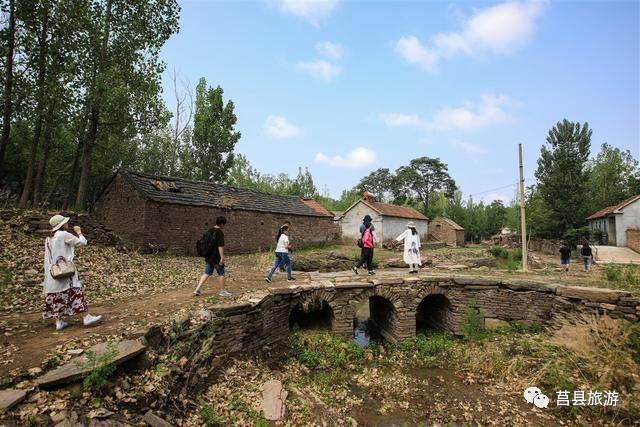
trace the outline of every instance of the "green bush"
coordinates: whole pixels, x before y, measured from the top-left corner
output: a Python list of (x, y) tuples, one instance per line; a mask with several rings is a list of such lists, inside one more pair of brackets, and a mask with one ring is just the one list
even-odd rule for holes
[(419, 334), (412, 338), (406, 340), (401, 343), (401, 349), (406, 353), (415, 354), (420, 358), (424, 360), (430, 360), (438, 356), (442, 356), (455, 342), (454, 336), (449, 332), (435, 332), (427, 334)]
[(204, 405), (199, 408), (198, 415), (206, 427), (213, 427), (217, 426), (222, 425), (218, 414), (214, 407), (210, 405)]
[(628, 289), (636, 289), (640, 288), (640, 267), (632, 265), (603, 264), (603, 276), (606, 281)]
[(484, 315), (478, 306), (476, 301), (471, 301), (465, 312), (463, 327), (465, 338), (472, 341), (478, 341), (484, 337)]
[(317, 368), (321, 369), (332, 368), (344, 368), (351, 364), (356, 364), (362, 362), (364, 355), (364, 349), (360, 348), (355, 342), (346, 340), (337, 336), (330, 332), (306, 331), (294, 331), (292, 335), (293, 345), (295, 350), (296, 358), (299, 362), (310, 368)]

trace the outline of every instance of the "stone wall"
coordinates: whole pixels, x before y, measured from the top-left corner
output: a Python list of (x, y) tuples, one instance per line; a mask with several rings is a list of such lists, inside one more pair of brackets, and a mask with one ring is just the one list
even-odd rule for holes
[(272, 349), (287, 343), (289, 335), (289, 315), (295, 307), (317, 301), (326, 301), (333, 314), (331, 327), (336, 334), (351, 338), (356, 309), (361, 303), (370, 301), (371, 316), (384, 330), (383, 336), (392, 340), (400, 340), (412, 337), (416, 332), (416, 316), (420, 303), (429, 296), (437, 295), (448, 303), (442, 321), (443, 327), (457, 334), (462, 334), (465, 313), (470, 304), (475, 303), (487, 319), (495, 320), (550, 323), (557, 315), (575, 312), (601, 313), (638, 322), (640, 315), (640, 298), (632, 296), (629, 292), (596, 288), (573, 287), (531, 282), (513, 281), (508, 282), (483, 278), (422, 276), (414, 277), (381, 277), (368, 282), (350, 282), (355, 278), (323, 273), (315, 276), (315, 280), (308, 284), (272, 288), (255, 295), (245, 302), (211, 307), (217, 355), (247, 354), (265, 347)]
[(97, 219), (131, 242), (140, 247), (150, 246), (159, 250), (168, 250), (175, 253), (195, 254), (195, 244), (205, 231), (215, 225), (215, 221), (218, 216), (225, 216), (228, 224), (224, 227), (226, 246), (229, 253), (240, 253), (275, 247), (275, 237), (280, 226), (287, 220), (292, 222), (291, 234), (294, 245), (301, 246), (335, 241), (340, 238), (340, 230), (331, 217), (320, 217), (277, 214), (262, 212), (239, 210), (228, 210), (209, 207), (161, 203), (144, 199), (120, 174), (113, 181), (95, 206), (94, 214)]
[(631, 249), (635, 251), (640, 253), (640, 229), (628, 229), (626, 230), (627, 242), (627, 246)]

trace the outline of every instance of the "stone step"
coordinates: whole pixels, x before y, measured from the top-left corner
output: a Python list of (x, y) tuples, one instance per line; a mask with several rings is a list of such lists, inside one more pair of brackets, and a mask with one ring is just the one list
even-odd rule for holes
[[(84, 377), (90, 372), (90, 368), (86, 366), (88, 359), (86, 355), (87, 352), (94, 352), (98, 357), (106, 353), (108, 349), (108, 343), (100, 343), (85, 351), (85, 355), (74, 359), (68, 363), (49, 372), (35, 380), (36, 384), (43, 388), (51, 387), (76, 381)], [(138, 340), (125, 340), (117, 343), (117, 353), (113, 360), (116, 366), (144, 352), (147, 347)]]
[(0, 390), (0, 413), (10, 410), (14, 406), (24, 400), (26, 396), (26, 390), (9, 389)]

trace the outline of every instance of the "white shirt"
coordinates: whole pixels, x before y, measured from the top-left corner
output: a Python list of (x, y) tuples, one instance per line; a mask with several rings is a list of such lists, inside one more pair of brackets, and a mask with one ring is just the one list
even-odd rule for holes
[(287, 235), (283, 233), (284, 234), (281, 234), (278, 240), (276, 249), (275, 253), (289, 253), (289, 248), (288, 250), (289, 243), (289, 239)]
[(51, 266), (59, 257), (63, 257), (69, 261), (73, 261), (75, 256), (75, 246), (83, 246), (87, 244), (87, 239), (83, 236), (78, 237), (66, 231), (58, 230), (52, 238), (47, 238), (45, 244), (44, 269), (45, 277), (43, 285), (45, 294), (62, 292), (72, 287), (81, 287), (77, 271), (75, 275), (70, 278), (66, 278), (59, 280), (54, 279), (50, 273)]

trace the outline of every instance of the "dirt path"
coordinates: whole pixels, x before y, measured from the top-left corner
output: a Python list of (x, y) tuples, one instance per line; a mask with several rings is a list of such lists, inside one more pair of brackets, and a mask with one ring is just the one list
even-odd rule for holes
[[(218, 283), (208, 280), (203, 289), (203, 295), (197, 298), (192, 295), (194, 284), (189, 284), (177, 289), (144, 295), (134, 298), (122, 298), (100, 303), (90, 304), (90, 313), (103, 315), (105, 321), (95, 327), (85, 328), (81, 322), (81, 317), (73, 318), (69, 327), (61, 331), (55, 331), (51, 321), (42, 320), (40, 312), (9, 314), (0, 314), (0, 378), (17, 373), (21, 369), (26, 370), (37, 367), (53, 352), (61, 346), (72, 348), (84, 348), (106, 339), (114, 339), (134, 335), (145, 326), (161, 323), (181, 313), (209, 306), (223, 300), (217, 295)], [(261, 280), (231, 278), (227, 287), (233, 294), (227, 301), (233, 301), (240, 298), (247, 292), (267, 287)], [(285, 283), (282, 276), (273, 281), (275, 285)], [(306, 278), (301, 276), (300, 280), (304, 282)]]

